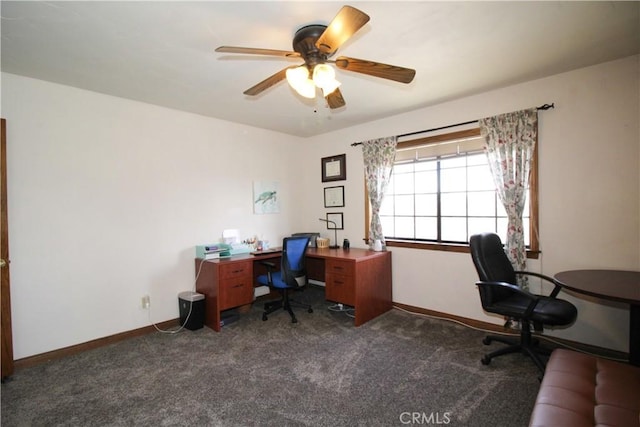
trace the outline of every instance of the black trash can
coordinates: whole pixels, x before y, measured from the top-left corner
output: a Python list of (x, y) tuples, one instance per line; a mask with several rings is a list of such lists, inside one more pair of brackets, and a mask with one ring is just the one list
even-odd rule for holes
[(178, 293), (179, 301), (180, 324), (184, 326), (184, 328), (191, 330), (196, 330), (203, 327), (205, 318), (205, 304), (204, 295), (190, 291)]

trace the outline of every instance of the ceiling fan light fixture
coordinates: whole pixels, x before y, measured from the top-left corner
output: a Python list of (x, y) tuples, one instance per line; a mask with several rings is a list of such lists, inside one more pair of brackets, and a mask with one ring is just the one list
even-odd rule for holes
[[(303, 26), (297, 30), (292, 41), (293, 51), (231, 46), (219, 46), (215, 52), (274, 56), (288, 58), (299, 58), (304, 60), (304, 65), (284, 68), (243, 92), (246, 95), (255, 96), (286, 79), (291, 87), (301, 96), (312, 99), (316, 97), (317, 87), (321, 89), (329, 107), (335, 109), (345, 106), (345, 102), (339, 87), (341, 83), (335, 79), (335, 70), (326, 63), (344, 43), (369, 22), (370, 18), (367, 14), (351, 6), (344, 5), (328, 25), (314, 24)], [(340, 69), (407, 84), (415, 78), (416, 70), (372, 61), (339, 56), (336, 60), (328, 61)]]
[(307, 98), (314, 98), (316, 95), (316, 87), (313, 81), (309, 77), (309, 71), (306, 65), (294, 68), (291, 68), (286, 71), (286, 78), (290, 86), (300, 95)]
[(323, 96), (325, 97), (334, 92), (341, 84), (338, 80), (334, 80), (333, 81), (328, 83), (323, 87), (321, 87), (321, 88), (323, 92)]
[(332, 67), (327, 64), (319, 64), (314, 67), (313, 74), (313, 81), (315, 85), (322, 89), (323, 93), (325, 97), (336, 90), (341, 84), (340, 82), (335, 79), (335, 71)]
[(312, 99), (316, 97), (316, 87), (313, 82), (312, 80), (308, 79), (299, 87), (297, 88), (293, 88), (295, 89), (297, 93), (306, 98)]

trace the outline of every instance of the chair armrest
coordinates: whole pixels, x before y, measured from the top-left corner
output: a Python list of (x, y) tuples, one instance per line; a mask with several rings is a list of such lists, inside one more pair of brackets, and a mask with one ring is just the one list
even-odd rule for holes
[(276, 268), (276, 264), (272, 262), (266, 261), (261, 261), (260, 264), (265, 266), (266, 268), (267, 266), (267, 280), (269, 285), (272, 285), (273, 281), (272, 278), (272, 274), (273, 272)]
[(534, 272), (524, 271), (515, 271), (516, 274), (524, 275), (528, 275), (540, 278), (554, 284), (554, 288), (549, 296), (555, 299), (561, 289), (560, 283), (555, 279), (549, 276), (542, 274)]
[(496, 287), (510, 290), (513, 294), (518, 294), (525, 297), (529, 302), (528, 306), (523, 314), (523, 317), (529, 317), (532, 313), (539, 301), (540, 300), (538, 296), (520, 288), (518, 286), (504, 282), (488, 282), (480, 281), (475, 283), (479, 287)]
[(269, 269), (274, 269), (276, 268), (276, 264), (272, 262), (265, 261), (261, 261), (260, 264), (265, 266)]

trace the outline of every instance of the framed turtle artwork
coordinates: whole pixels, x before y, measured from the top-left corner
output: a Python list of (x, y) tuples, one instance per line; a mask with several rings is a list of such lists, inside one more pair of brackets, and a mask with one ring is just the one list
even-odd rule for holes
[(278, 189), (278, 182), (270, 181), (255, 181), (253, 184), (253, 202), (254, 214), (265, 214), (280, 213), (280, 207)]

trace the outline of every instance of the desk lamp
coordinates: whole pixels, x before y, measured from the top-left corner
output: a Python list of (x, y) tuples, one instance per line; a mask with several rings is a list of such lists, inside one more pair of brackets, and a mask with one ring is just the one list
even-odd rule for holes
[(337, 243), (337, 226), (336, 222), (330, 220), (319, 218), (319, 220), (325, 222), (330, 223), (334, 225), (334, 245), (330, 245), (329, 248), (332, 249), (337, 249), (340, 247)]

